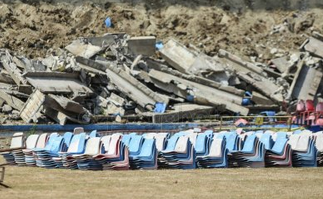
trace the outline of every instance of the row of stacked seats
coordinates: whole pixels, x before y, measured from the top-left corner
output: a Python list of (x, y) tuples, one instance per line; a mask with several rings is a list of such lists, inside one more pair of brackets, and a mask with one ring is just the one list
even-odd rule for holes
[[(232, 131), (215, 133), (211, 130), (200, 132), (190, 130), (176, 133), (172, 135), (169, 133), (148, 133), (141, 135), (134, 133), (124, 135), (120, 133), (109, 135), (101, 136), (95, 131), (89, 134), (84, 132), (74, 133), (66, 133), (61, 135), (57, 133), (47, 134), (47, 133), (31, 135), (24, 141), (23, 134), (19, 133), (13, 137), (11, 146), (13, 151), (2, 153), (8, 163), (13, 164), (43, 167), (44, 168), (59, 168), (89, 170), (112, 170), (173, 168), (184, 169), (207, 168), (246, 167), (314, 167), (323, 163), (323, 132), (313, 134), (309, 131), (281, 132), (264, 131), (248, 132)], [(27, 149), (15, 149), (25, 147)]]

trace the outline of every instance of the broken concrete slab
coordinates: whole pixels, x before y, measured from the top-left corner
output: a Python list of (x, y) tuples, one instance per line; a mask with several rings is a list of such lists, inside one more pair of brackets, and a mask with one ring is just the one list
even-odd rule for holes
[(15, 84), (15, 82), (11, 77), (11, 76), (3, 71), (1, 71), (0, 74), (0, 82), (5, 83), (11, 84)]
[(13, 109), (12, 108), (12, 107), (8, 105), (4, 105), (2, 108), (2, 112), (7, 114), (11, 113)]
[(29, 98), (22, 109), (20, 113), (20, 117), (27, 123), (28, 123), (32, 122), (37, 123), (39, 118), (43, 115), (42, 114), (41, 112), (43, 108), (43, 104), (45, 100), (45, 95), (41, 92), (39, 90), (35, 90), (34, 92)]
[[(223, 91), (229, 92), (229, 93), (241, 96), (243, 96), (244, 92), (244, 91), (241, 90), (231, 86), (227, 86), (215, 81), (210, 80), (203, 77), (191, 74), (188, 75), (172, 69), (163, 64), (157, 62), (151, 59), (148, 59), (147, 62), (150, 68), (173, 75), (174, 75), (181, 78), (201, 84), (208, 85), (208, 86), (216, 88)], [(148, 76), (147, 74), (146, 78)]]
[(259, 67), (249, 62), (247, 62), (241, 59), (241, 58), (222, 49), (220, 49), (219, 52), (219, 60), (231, 70), (234, 70), (240, 72), (253, 72), (259, 75), (264, 76), (264, 74), (263, 70)]
[(1, 90), (0, 91), (0, 98), (4, 100), (8, 105), (15, 109), (20, 111), (23, 107), (24, 106), (24, 102), (17, 98)]
[(197, 55), (193, 53), (184, 46), (178, 42), (172, 39), (171, 38), (164, 46), (160, 51), (160, 53), (163, 59), (165, 59), (167, 63), (168, 63), (177, 70), (183, 73), (188, 73), (190, 66), (192, 66), (196, 59)]
[(77, 114), (83, 114), (87, 112), (87, 110), (80, 104), (67, 98), (62, 96), (57, 96), (52, 94), (48, 94), (50, 95), (46, 96), (46, 100), (50, 100), (49, 99), (52, 101), (53, 100), (60, 105), (60, 107), (64, 109), (66, 111)]
[(44, 110), (44, 114), (48, 116), (50, 118), (57, 122), (58, 124), (63, 125), (67, 124), (68, 122), (69, 121), (73, 123), (82, 124), (87, 124), (90, 122), (86, 122), (82, 120), (77, 120), (79, 119), (72, 118), (68, 116), (63, 113), (50, 108), (51, 107), (45, 107)]
[(298, 66), (298, 70), (295, 75), (294, 79), (291, 85), (289, 93), (288, 98), (292, 99), (313, 100), (314, 100), (317, 93), (323, 77), (323, 75), (322, 71), (317, 70), (314, 68), (309, 67), (303, 63), (305, 61), (301, 61)]
[(115, 44), (115, 35), (111, 34), (106, 34), (100, 37), (92, 37), (82, 38), (87, 42), (85, 43), (89, 43), (95, 46), (103, 47), (108, 46)]
[(99, 63), (94, 61), (80, 58), (81, 59), (76, 59), (83, 64), (96, 68), (106, 68), (107, 75), (111, 82), (117, 86), (119, 91), (123, 93), (127, 96), (133, 100), (139, 105), (144, 108), (146, 108), (152, 112), (154, 106), (156, 102), (162, 102), (168, 104), (168, 99), (161, 96), (156, 93), (143, 84), (135, 78), (124, 71), (124, 70), (110, 66), (107, 62), (105, 65), (103, 61)]
[(123, 105), (125, 102), (125, 100), (119, 96), (113, 93), (112, 93), (108, 99), (109, 104), (108, 102), (107, 113), (109, 115), (119, 115), (123, 116), (125, 113), (125, 109), (124, 111)]
[(313, 31), (312, 36), (313, 34), (313, 37), (322, 41), (323, 41), (323, 35), (316, 31)]
[(86, 40), (82, 39), (79, 39), (74, 41), (69, 45), (64, 48), (76, 56), (80, 56), (86, 58), (90, 58), (97, 54), (98, 53), (103, 50), (103, 48), (99, 46), (93, 45), (89, 43), (86, 43)]
[(19, 86), (22, 84), (26, 84), (26, 80), (24, 79), (22, 75), (22, 71), (18, 68), (16, 64), (12, 62), (12, 57), (8, 51), (1, 51), (0, 54), (0, 59), (3, 66), (6, 70), (17, 85)]
[(34, 87), (44, 93), (54, 93), (52, 94), (59, 93), (71, 94), (74, 93), (83, 93), (89, 95), (93, 94), (93, 91), (78, 79), (79, 75), (76, 73), (71, 73), (49, 72), (30, 72), (25, 74), (25, 76), (28, 82)]
[[(52, 95), (47, 95), (43, 104), (44, 108), (44, 114), (48, 116), (61, 124), (65, 124), (68, 120), (81, 124), (86, 124), (90, 122), (91, 120), (91, 116), (87, 110), (75, 102), (69, 102), (71, 101), (62, 97), (55, 97)], [(71, 108), (73, 107), (77, 107), (75, 110)], [(67, 107), (70, 109), (68, 110), (63, 107)], [(80, 109), (79, 107), (81, 107), (81, 111)]]
[[(239, 96), (207, 86), (193, 82), (165, 73), (155, 70), (151, 70), (148, 75), (155, 80), (165, 84), (169, 86), (177, 87), (176, 91), (182, 90), (184, 95), (186, 91), (186, 99), (193, 98), (192, 100), (198, 104), (204, 105), (208, 105), (213, 104), (211, 105), (218, 106), (225, 105), (227, 109), (233, 112), (239, 112), (243, 115), (247, 115), (249, 110), (241, 105), (242, 101), (242, 96)], [(165, 89), (164, 87), (160, 89)], [(178, 95), (181, 97), (183, 96)], [(173, 93), (176, 94), (178, 93)]]
[(251, 84), (253, 87), (257, 89), (257, 91), (261, 93), (267, 97), (271, 99), (275, 102), (279, 102), (280, 103), (284, 101), (283, 96), (281, 92), (280, 91), (280, 87), (276, 85), (276, 84), (272, 82), (267, 78), (265, 78), (255, 74), (256, 73), (248, 73), (241, 72), (237, 73), (237, 75), (238, 77), (249, 84)]
[(253, 91), (252, 94), (251, 100), (257, 104), (258, 105), (274, 105), (274, 102), (268, 98), (257, 92)]
[(30, 60), (24, 57), (13, 57), (12, 61), (19, 67), (24, 69), (25, 72), (37, 72), (46, 71), (46, 66), (41, 63), (40, 61), (34, 60)]
[(322, 45), (323, 47), (323, 42), (313, 37), (308, 38), (302, 45), (301, 48), (302, 49), (309, 52), (310, 53), (321, 58), (323, 58), (323, 50)]
[(156, 37), (152, 36), (143, 36), (139, 37), (131, 37), (131, 38), (127, 40), (128, 46), (128, 50), (130, 54), (134, 55), (151, 56), (155, 54)]
[(224, 69), (221, 64), (220, 64), (214, 59), (202, 53), (196, 52), (187, 48), (183, 45), (173, 39), (170, 39), (160, 51), (161, 57), (174, 68), (179, 71), (183, 73), (190, 74), (200, 74), (206, 71), (211, 71), (214, 73), (223, 73)]
[(282, 57), (274, 59), (273, 58), (270, 62), (279, 70), (279, 72), (283, 73), (287, 71), (290, 64), (287, 58), (288, 57)]

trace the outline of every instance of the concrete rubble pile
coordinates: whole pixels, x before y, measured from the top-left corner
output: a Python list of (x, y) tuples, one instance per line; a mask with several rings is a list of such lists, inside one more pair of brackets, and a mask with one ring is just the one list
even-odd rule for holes
[(307, 39), (301, 47), (299, 52), (283, 53), (276, 49), (271, 50), (275, 58), (268, 63), (248, 62), (222, 49), (218, 51), (218, 56), (212, 57), (200, 52), (192, 45), (187, 47), (172, 39), (163, 44), (156, 42), (156, 38), (152, 36), (142, 37), (131, 37), (123, 33), (107, 34), (101, 37), (81, 38), (74, 41), (63, 50), (59, 51), (49, 51), (47, 58), (32, 60), (15, 54), (5, 49), (0, 49), (0, 103), (1, 111), (5, 116), (0, 118), (0, 123), (4, 123), (8, 120), (22, 120), (27, 123), (48, 123), (53, 122), (63, 125), (69, 123), (85, 124), (98, 122), (113, 121), (121, 122), (132, 121), (163, 122), (175, 122), (195, 119), (199, 117), (210, 117), (216, 114), (235, 114), (246, 115), (263, 110), (270, 110), (283, 111), (285, 105), (299, 99), (322, 100), (322, 82), (323, 36), (318, 33)]

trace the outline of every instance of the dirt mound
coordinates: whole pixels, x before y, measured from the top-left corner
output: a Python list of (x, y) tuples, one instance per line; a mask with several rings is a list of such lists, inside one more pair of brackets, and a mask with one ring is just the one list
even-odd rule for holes
[[(222, 48), (241, 56), (254, 57), (260, 61), (265, 61), (271, 57), (270, 51), (273, 47), (285, 54), (298, 48), (304, 40), (304, 35), (309, 34), (314, 30), (322, 33), (323, 23), (320, 19), (323, 15), (322, 9), (312, 9), (305, 12), (275, 11), (254, 11), (248, 10), (240, 12), (234, 12), (214, 6), (189, 6), (172, 4), (167, 6), (149, 3), (136, 5), (117, 3), (108, 3), (103, 6), (97, 6), (91, 2), (80, 5), (75, 5), (64, 3), (52, 4), (43, 2), (35, 4), (19, 3), (8, 4), (0, 3), (0, 47), (9, 49), (32, 58), (44, 56), (48, 50), (65, 47), (70, 41), (78, 37), (85, 36), (101, 35), (107, 32), (125, 32), (132, 35), (156, 35), (158, 39), (165, 41), (170, 37), (174, 37), (185, 44), (191, 43), (209, 55), (217, 54), (218, 49)], [(104, 20), (108, 16), (112, 18), (114, 28), (107, 29), (104, 24)]]

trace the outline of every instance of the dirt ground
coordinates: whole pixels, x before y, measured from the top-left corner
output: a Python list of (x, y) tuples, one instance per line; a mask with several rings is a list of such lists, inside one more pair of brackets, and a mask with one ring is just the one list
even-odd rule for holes
[[(158, 39), (166, 42), (168, 38), (173, 37), (187, 45), (191, 43), (213, 57), (221, 47), (243, 57), (256, 57), (258, 62), (265, 62), (271, 58), (271, 49), (275, 48), (283, 53), (288, 53), (299, 48), (305, 37), (315, 31), (323, 32), (323, 13), (321, 9), (310, 8), (304, 11), (260, 10), (253, 10), (233, 11), (228, 8), (196, 3), (192, 4), (159, 3), (155, 3), (141, 3), (133, 5), (122, 3), (108, 3), (99, 6), (92, 3), (73, 4), (63, 3), (54, 4), (44, 3), (0, 3), (0, 47), (4, 47), (31, 58), (43, 57), (49, 49), (63, 48), (77, 37), (84, 37), (103, 34), (109, 32), (125, 32), (133, 36), (146, 35), (156, 35)], [(109, 29), (104, 26), (105, 17), (111, 17), (114, 27)]]
[(37, 168), (19, 167), (7, 167), (5, 179), (5, 183), (11, 187), (10, 189), (0, 188), (0, 199), (22, 198), (26, 199), (49, 198), (137, 198), (145, 199), (146, 198), (322, 198), (323, 168), (310, 168), (298, 169), (294, 168), (278, 169), (248, 169), (244, 168), (238, 169), (184, 170), (131, 171), (111, 171), (93, 172), (62, 170), (49, 170)]

